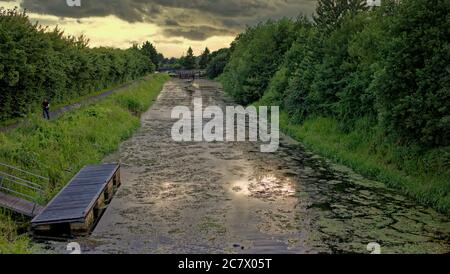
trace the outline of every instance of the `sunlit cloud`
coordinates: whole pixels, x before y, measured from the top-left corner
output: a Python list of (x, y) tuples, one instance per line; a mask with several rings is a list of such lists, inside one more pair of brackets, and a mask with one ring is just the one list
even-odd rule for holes
[(101, 46), (125, 48), (129, 47), (134, 43), (141, 43), (148, 40), (154, 43), (158, 50), (166, 56), (180, 57), (190, 45), (198, 55), (207, 45), (212, 51), (229, 46), (237, 34), (249, 26), (270, 18), (294, 17), (302, 13), (307, 15), (312, 13), (316, 0), (198, 0), (194, 1), (178, 0), (110, 0), (82, 1), (82, 7), (68, 7), (65, 0), (0, 0), (0, 7), (10, 8), (17, 6), (27, 9), (30, 19), (51, 27), (59, 26), (69, 35), (77, 36), (83, 34), (90, 39), (90, 46)]

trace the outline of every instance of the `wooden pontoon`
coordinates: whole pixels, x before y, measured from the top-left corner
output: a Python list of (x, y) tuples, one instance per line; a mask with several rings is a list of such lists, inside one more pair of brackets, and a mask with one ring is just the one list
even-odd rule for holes
[(104, 164), (102, 165), (86, 166), (74, 177), (71, 180), (61, 191), (32, 221), (32, 230), (35, 237), (69, 237), (84, 236), (89, 234), (111, 200), (115, 192), (120, 185), (120, 166), (117, 164)]

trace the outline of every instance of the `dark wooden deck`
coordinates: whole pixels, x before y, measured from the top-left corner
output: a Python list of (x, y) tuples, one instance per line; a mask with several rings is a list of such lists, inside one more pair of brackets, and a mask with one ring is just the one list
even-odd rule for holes
[(106, 201), (111, 199), (113, 186), (116, 182), (119, 171), (120, 166), (117, 164), (104, 164), (84, 167), (61, 191), (32, 221), (32, 228), (45, 227), (45, 230), (49, 230), (52, 225), (61, 224), (66, 224), (70, 226), (75, 223), (86, 225), (85, 230), (89, 229), (92, 224), (93, 219), (98, 218), (97, 213), (93, 213), (94, 209), (104, 206)]
[(0, 205), (3, 207), (23, 215), (30, 217), (34, 217), (38, 214), (43, 210), (43, 207), (33, 202), (28, 201), (17, 197), (6, 194), (7, 193), (0, 192)]

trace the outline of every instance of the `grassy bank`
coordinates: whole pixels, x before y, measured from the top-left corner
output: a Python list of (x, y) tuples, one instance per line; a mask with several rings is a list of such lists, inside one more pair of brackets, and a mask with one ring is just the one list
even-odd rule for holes
[(418, 148), (399, 146), (389, 141), (375, 128), (368, 127), (368, 123), (361, 119), (353, 131), (346, 133), (341, 130), (337, 121), (330, 118), (317, 117), (307, 119), (302, 125), (290, 123), (286, 113), (282, 113), (280, 120), (280, 125), (283, 131), (316, 152), (337, 162), (345, 165), (364, 175), (382, 182), (389, 186), (400, 190), (405, 194), (412, 197), (421, 203), (432, 207), (450, 216), (450, 172), (448, 168), (450, 159), (450, 147), (421, 152)]
[[(139, 128), (140, 122), (139, 115), (149, 108), (160, 92), (164, 83), (168, 80), (168, 76), (164, 74), (156, 74), (148, 77), (132, 85), (124, 91), (111, 95), (98, 102), (67, 113), (58, 119), (50, 122), (37, 118), (18, 128), (5, 133), (0, 133), (0, 161), (20, 167), (49, 177), (52, 181), (46, 186), (46, 196), (41, 198), (45, 202), (52, 198), (80, 168), (86, 165), (100, 162), (104, 156), (116, 150), (121, 142), (127, 139)], [(17, 221), (13, 221), (7, 212), (0, 212), (0, 253), (25, 253), (34, 251), (27, 237), (18, 235), (17, 231), (21, 227)]]
[[(99, 95), (113, 89), (114, 89), (134, 82), (138, 80), (133, 80), (125, 82), (119, 82), (115, 84), (111, 84), (107, 87), (103, 89), (97, 90), (85, 95), (74, 98), (67, 98), (63, 100), (56, 103), (52, 102), (51, 106), (51, 110), (54, 111), (69, 105), (80, 103), (94, 96)], [(17, 118), (0, 121), (0, 127), (6, 127), (13, 124), (19, 123), (25, 119), (32, 118), (38, 118), (42, 117), (42, 108), (40, 105), (36, 105), (30, 113), (21, 117), (17, 117)]]

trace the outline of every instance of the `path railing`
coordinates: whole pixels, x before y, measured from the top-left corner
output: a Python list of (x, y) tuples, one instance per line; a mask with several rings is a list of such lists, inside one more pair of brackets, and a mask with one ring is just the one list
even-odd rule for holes
[(49, 182), (49, 178), (35, 174), (7, 164), (0, 163), (0, 192), (20, 198), (34, 203), (35, 207), (38, 206), (39, 199), (44, 196), (45, 191), (45, 187)]

